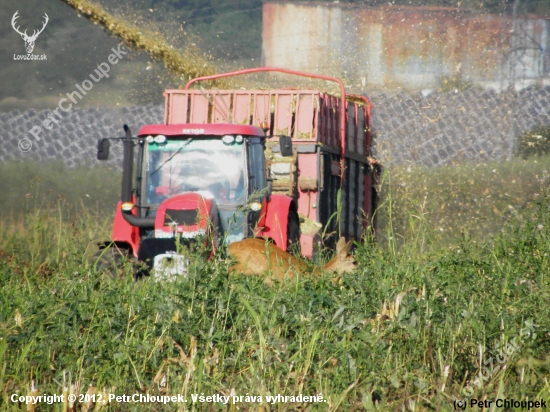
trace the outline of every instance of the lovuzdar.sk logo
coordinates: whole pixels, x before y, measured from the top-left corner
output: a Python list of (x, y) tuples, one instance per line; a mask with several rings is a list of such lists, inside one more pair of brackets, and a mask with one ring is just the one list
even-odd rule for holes
[(49, 20), (48, 14), (44, 13), (43, 19), (44, 19), (42, 27), (40, 30), (34, 30), (32, 35), (28, 35), (26, 30), (23, 32), (20, 31), (19, 26), (16, 26), (16, 21), (19, 16), (17, 10), (13, 15), (11, 23), (13, 28), (21, 37), (24, 40), (27, 53), (26, 55), (18, 55), (14, 54), (14, 60), (47, 60), (46, 54), (38, 55), (32, 54), (35, 45), (35, 41), (45, 28)]

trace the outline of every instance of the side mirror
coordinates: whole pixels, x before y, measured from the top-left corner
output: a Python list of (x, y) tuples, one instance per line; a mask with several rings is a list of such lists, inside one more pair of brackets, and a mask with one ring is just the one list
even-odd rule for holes
[(283, 135), (279, 137), (280, 152), (282, 157), (288, 157), (293, 156), (293, 151), (292, 140), (290, 136), (285, 136)]
[(101, 139), (98, 141), (97, 150), (97, 159), (100, 160), (107, 160), (109, 156), (110, 144), (110, 143), (109, 139), (104, 138), (106, 139)]

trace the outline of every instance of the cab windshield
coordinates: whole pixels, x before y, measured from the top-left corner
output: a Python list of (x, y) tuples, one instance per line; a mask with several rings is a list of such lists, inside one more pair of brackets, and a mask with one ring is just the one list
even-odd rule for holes
[(214, 197), (218, 205), (236, 205), (244, 203), (245, 198), (244, 171), (246, 167), (245, 156), (245, 146), (242, 138), (237, 139), (233, 136), (219, 137), (205, 137), (196, 138), (192, 137), (168, 140), (163, 143), (146, 143), (145, 172), (145, 191), (146, 203), (150, 205), (159, 205), (165, 198), (187, 191), (200, 192), (205, 196)]

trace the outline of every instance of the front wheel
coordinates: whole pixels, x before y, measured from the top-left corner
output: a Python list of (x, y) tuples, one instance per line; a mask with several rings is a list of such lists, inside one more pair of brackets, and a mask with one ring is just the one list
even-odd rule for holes
[(299, 217), (297, 211), (293, 210), (289, 210), (288, 218), (287, 233), (287, 252), (294, 254), (301, 254), (300, 239), (300, 226)]
[(101, 249), (95, 253), (92, 264), (97, 272), (106, 272), (114, 277), (122, 276), (124, 272), (124, 264), (132, 258), (127, 249), (120, 249), (114, 245)]

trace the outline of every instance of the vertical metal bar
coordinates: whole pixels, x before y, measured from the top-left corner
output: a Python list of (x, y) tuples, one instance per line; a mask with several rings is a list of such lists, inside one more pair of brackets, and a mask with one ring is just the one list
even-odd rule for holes
[(366, 225), (370, 224), (372, 220), (372, 212), (373, 214), (372, 205), (372, 198), (371, 185), (372, 179), (370, 175), (369, 166), (368, 164), (365, 164), (364, 184), (364, 199), (363, 204), (364, 212), (367, 218)]
[(169, 119), (171, 107), (172, 94), (170, 92), (166, 91), (163, 93), (165, 98), (164, 109), (164, 124), (169, 124)]
[(355, 112), (356, 104), (348, 102), (347, 107), (347, 129), (346, 127), (347, 150), (351, 152), (356, 152), (356, 147), (355, 143), (356, 139), (356, 132), (355, 134), (356, 126)]
[[(144, 146), (143, 139), (138, 139), (138, 155), (136, 169), (136, 204), (140, 205), (142, 203), (141, 201), (143, 185), (143, 168)], [(142, 217), (143, 215), (144, 209), (140, 208), (138, 211), (138, 216)]]
[(366, 154), (365, 147), (366, 134), (365, 119), (365, 112), (364, 108), (360, 107), (358, 108), (357, 125), (357, 131), (358, 129), (357, 136), (358, 134), (357, 141), (357, 154)]
[(337, 113), (337, 109), (334, 105), (334, 100), (335, 100), (331, 95), (330, 102), (331, 102), (329, 116), (330, 114), (331, 128), (331, 132), (329, 144), (333, 147), (337, 145), (336, 134), (336, 130), (335, 130), (337, 122), (337, 117), (336, 119)]
[(362, 233), (362, 216), (360, 213), (360, 194), (359, 196), (361, 182), (359, 177), (361, 172), (363, 168), (363, 164), (356, 161), (355, 164), (355, 175), (353, 181), (355, 183), (354, 190), (354, 208), (353, 215), (354, 223), (353, 221), (354, 235), (355, 239), (359, 239)]
[(354, 111), (354, 125), (353, 125), (355, 130), (354, 137), (354, 148), (355, 146), (354, 152), (358, 153), (358, 136), (361, 131), (359, 130), (358, 123), (358, 111), (360, 110), (357, 104), (353, 103)]
[(350, 187), (352, 183), (350, 180), (350, 159), (345, 159), (345, 157), (343, 162), (345, 169), (341, 174), (345, 175), (345, 179), (342, 179), (343, 183), (342, 182), (343, 187), (342, 190), (341, 201), (343, 202), (342, 209), (344, 217), (341, 219), (344, 223), (343, 227), (344, 227), (346, 238), (348, 238), (350, 233), (349, 232), (350, 208)]
[(130, 202), (132, 197), (132, 188), (133, 166), (133, 152), (134, 150), (131, 132), (130, 128), (125, 124), (124, 129), (126, 134), (124, 139), (123, 162), (123, 171), (121, 191), (121, 202)]

